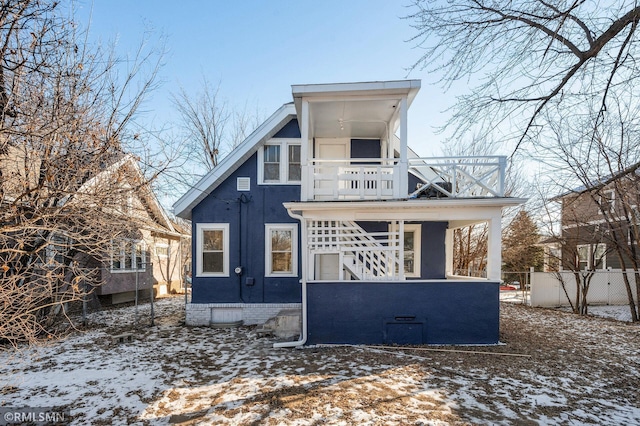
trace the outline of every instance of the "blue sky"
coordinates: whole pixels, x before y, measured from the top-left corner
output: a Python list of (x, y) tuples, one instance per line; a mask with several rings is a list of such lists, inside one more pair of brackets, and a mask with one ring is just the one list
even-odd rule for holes
[(131, 55), (147, 32), (151, 43), (159, 44), (164, 38), (166, 51), (159, 77), (163, 83), (144, 106), (144, 120), (158, 126), (179, 119), (171, 107), (170, 94), (182, 86), (189, 93), (197, 93), (204, 75), (211, 83), (220, 84), (220, 95), (239, 108), (246, 104), (250, 112), (258, 108), (264, 118), (284, 103), (291, 101), (291, 84), (389, 80), (409, 78), (422, 80), (422, 88), (409, 112), (409, 130), (410, 144), (421, 156), (439, 155), (442, 136), (434, 134), (434, 127), (443, 124), (448, 116), (442, 111), (454, 101), (452, 95), (445, 95), (439, 87), (434, 85), (436, 78), (420, 70), (409, 73), (408, 69), (422, 54), (409, 39), (415, 34), (408, 20), (400, 19), (412, 11), (404, 1), (378, 0), (315, 0), (224, 1), (104, 0), (80, 0), (77, 4), (78, 16), (82, 24), (90, 24), (91, 39), (104, 41), (117, 40), (116, 51), (122, 55)]

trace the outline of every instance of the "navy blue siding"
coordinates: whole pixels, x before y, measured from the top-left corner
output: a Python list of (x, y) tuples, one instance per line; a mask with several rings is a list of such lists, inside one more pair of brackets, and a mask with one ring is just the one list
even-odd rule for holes
[[(421, 222), (421, 266), (420, 268), (421, 276), (414, 279), (445, 279), (445, 242), (446, 230), (449, 225), (445, 222)], [(366, 232), (389, 232), (389, 222), (357, 222)], [(407, 224), (420, 222), (406, 222)]]
[[(192, 292), (192, 303), (299, 303), (301, 299), (301, 291), (298, 277), (265, 277), (265, 223), (292, 223), (298, 225), (298, 276), (300, 276), (300, 235), (299, 222), (288, 215), (282, 203), (300, 199), (300, 185), (257, 185), (257, 155), (256, 153), (191, 211), (194, 231), (192, 252), (196, 254), (196, 223), (229, 223), (230, 232), (229, 277), (193, 277)], [(237, 192), (237, 177), (251, 177), (251, 192)], [(233, 272), (236, 266), (242, 266), (245, 270), (240, 278)], [(193, 270), (197, 272), (197, 264), (200, 260), (194, 255)], [(247, 278), (253, 278), (254, 285), (247, 284)]]
[(300, 138), (301, 134), (298, 123), (298, 119), (292, 119), (280, 130), (272, 137), (277, 138)]
[(308, 283), (308, 344), (469, 344), (497, 344), (499, 339), (499, 282), (454, 282), (366, 283), (353, 281), (330, 283)]

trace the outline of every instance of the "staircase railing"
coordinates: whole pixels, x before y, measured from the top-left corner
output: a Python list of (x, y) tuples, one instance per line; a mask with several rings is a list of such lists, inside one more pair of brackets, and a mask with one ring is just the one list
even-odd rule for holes
[[(317, 253), (327, 252), (332, 253), (338, 253), (340, 257), (340, 265), (354, 278), (361, 280), (400, 280), (399, 232), (366, 232), (357, 223), (349, 221), (315, 221), (309, 224), (308, 233), (308, 242), (310, 251)], [(339, 274), (342, 280), (343, 274)]]

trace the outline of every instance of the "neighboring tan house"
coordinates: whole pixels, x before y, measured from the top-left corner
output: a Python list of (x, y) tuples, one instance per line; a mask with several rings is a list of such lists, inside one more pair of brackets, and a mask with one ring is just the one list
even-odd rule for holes
[[(420, 80), (292, 85), (293, 102), (282, 106), (173, 205), (177, 216), (192, 220), (193, 268), (192, 302), (187, 305), (187, 323), (203, 325), (240, 322), (260, 325), (283, 309), (301, 312), (301, 335), (299, 341), (284, 343), (279, 346), (328, 343), (379, 344), (496, 344), (499, 337), (499, 294), (501, 259), (501, 219), (503, 207), (521, 204), (524, 200), (504, 197), (505, 157), (419, 158), (409, 147), (407, 112), (420, 87)], [(487, 279), (453, 276), (453, 229), (483, 222), (489, 223)]]
[(96, 290), (96, 294), (114, 303), (119, 303), (134, 300), (137, 286), (140, 297), (149, 297), (149, 288), (154, 287), (156, 297), (184, 291), (185, 268), (188, 261), (190, 248), (190, 235), (167, 215), (155, 196), (147, 187), (133, 189), (135, 185), (122, 180), (122, 176), (132, 177), (141, 174), (138, 164), (133, 156), (128, 155), (103, 171), (100, 175), (88, 181), (79, 192), (85, 187), (106, 182), (115, 182), (126, 190), (127, 198), (123, 200), (121, 213), (134, 217), (138, 227), (137, 231), (127, 239), (113, 240), (109, 263), (102, 266), (101, 284)]
[[(621, 269), (624, 263), (627, 268), (631, 268), (640, 261), (638, 247), (640, 232), (640, 214), (638, 208), (640, 204), (640, 176), (635, 169), (607, 179), (601, 183), (587, 188), (583, 187), (554, 198), (561, 203), (561, 265), (564, 270), (582, 270)], [(621, 253), (615, 248), (620, 247)]]
[[(126, 239), (112, 239), (111, 251), (99, 259), (97, 255), (82, 254), (83, 267), (93, 270), (91, 284), (99, 283), (93, 293), (109, 304), (133, 300), (137, 287), (139, 297), (148, 297), (150, 288), (154, 287), (156, 296), (184, 291), (185, 262), (190, 256), (190, 234), (170, 219), (152, 192), (145, 186), (139, 188), (131, 181), (142, 175), (136, 159), (130, 155), (121, 155), (113, 164), (101, 168), (99, 172), (79, 187), (73, 197), (68, 197), (70, 201), (60, 200), (57, 205), (62, 206), (66, 203), (93, 202), (86, 194), (104, 188), (122, 195), (122, 199), (114, 206), (102, 208), (105, 215), (123, 215), (132, 218), (137, 227)], [(5, 152), (0, 155), (0, 203), (6, 207), (16, 200), (16, 194), (22, 194), (25, 186), (35, 186), (40, 168), (38, 155), (28, 156), (20, 149), (7, 145)], [(66, 256), (69, 246), (62, 235), (55, 234), (49, 237), (50, 243), (38, 254), (34, 264), (45, 272), (54, 258), (60, 262), (70, 262)], [(109, 239), (107, 234), (103, 239)]]

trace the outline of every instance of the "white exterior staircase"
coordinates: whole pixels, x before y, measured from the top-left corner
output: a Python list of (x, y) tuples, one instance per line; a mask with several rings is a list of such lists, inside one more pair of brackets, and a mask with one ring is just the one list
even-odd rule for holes
[(369, 233), (364, 230), (356, 223), (352, 221), (314, 221), (308, 229), (308, 242), (311, 253), (333, 253), (339, 255), (339, 263), (345, 273), (340, 273), (340, 279), (373, 280), (399, 280), (400, 263), (400, 241), (398, 232), (385, 232)]

